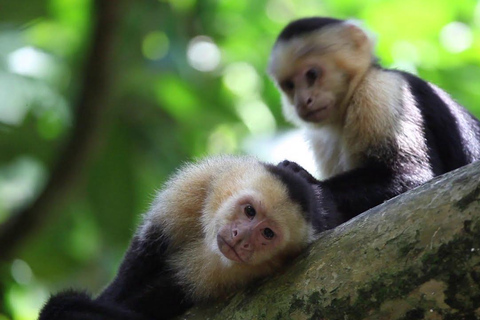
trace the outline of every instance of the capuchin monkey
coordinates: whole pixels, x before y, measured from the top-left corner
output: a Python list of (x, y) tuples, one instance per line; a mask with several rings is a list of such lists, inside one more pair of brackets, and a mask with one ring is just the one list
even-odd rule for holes
[(282, 165), (298, 172), (314, 185), (318, 197), (323, 198), (330, 208), (324, 207), (330, 214), (339, 215), (345, 221), (393, 197), (417, 186), (439, 175), (480, 159), (480, 123), (465, 109), (439, 88), (409, 73), (381, 68), (373, 52), (374, 43), (364, 31), (352, 22), (329, 18), (313, 17), (293, 21), (282, 30), (274, 44), (267, 71), (278, 87), (282, 97), (283, 113), (288, 120), (305, 129), (323, 180), (319, 182), (297, 165), (287, 161)]
[(298, 254), (321, 232), (340, 224), (336, 216), (326, 216), (311, 184), (288, 166), (264, 164), (252, 158), (227, 156), (207, 159), (201, 162), (185, 166), (167, 182), (154, 201), (133, 238), (115, 279), (97, 298), (93, 299), (84, 292), (68, 291), (52, 296), (41, 312), (39, 320), (116, 319), (142, 320), (147, 319), (168, 319), (181, 314), (194, 303), (223, 297), (255, 280), (270, 274), (281, 267), (285, 262)]

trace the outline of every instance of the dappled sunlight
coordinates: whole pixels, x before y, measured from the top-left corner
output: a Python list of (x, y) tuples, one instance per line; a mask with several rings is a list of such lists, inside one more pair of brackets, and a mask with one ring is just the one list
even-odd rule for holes
[(169, 40), (165, 33), (160, 31), (155, 31), (147, 34), (144, 38), (142, 44), (142, 52), (144, 56), (148, 59), (153, 60), (158, 60), (166, 56), (168, 52), (169, 48)]
[(51, 56), (35, 48), (31, 47), (23, 47), (9, 54), (7, 59), (8, 67), (11, 72), (23, 75), (40, 78), (47, 78), (51, 74), (51, 70), (56, 67), (56, 64)]
[[(43, 305), (45, 301), (49, 296), (49, 293), (45, 286), (35, 281), (36, 282), (27, 286), (18, 284), (12, 285), (10, 289), (7, 293), (7, 304), (12, 310), (13, 319), (18, 320), (33, 320), (38, 318), (38, 311)], [(0, 315), (0, 319), (3, 320), (1, 317)]]
[(29, 110), (29, 98), (24, 94), (22, 94), (22, 88), (25, 82), (24, 80), (10, 75), (5, 73), (0, 73), (0, 94), (3, 98), (2, 105), (0, 108), (0, 123), (4, 123), (10, 125), (19, 125), (24, 119)]
[(238, 114), (251, 133), (255, 135), (260, 134), (273, 135), (276, 129), (276, 123), (274, 118), (270, 110), (266, 105), (266, 104), (259, 100), (253, 100), (251, 101), (241, 101), (235, 105)]
[(263, 88), (262, 89), (261, 79), (257, 71), (251, 64), (244, 62), (237, 62), (226, 66), (223, 72), (223, 82), (228, 89), (235, 94), (244, 99), (259, 94)]
[(24, 156), (16, 159), (0, 168), (0, 223), (7, 217), (2, 217), (1, 212), (6, 211), (12, 211), (17, 210), (29, 202), (33, 200), (35, 196), (39, 193), (46, 180), (46, 176), (47, 172), (40, 162), (35, 158)]
[(198, 36), (191, 40), (188, 46), (187, 53), (188, 61), (192, 67), (200, 71), (206, 72), (215, 70), (219, 66), (221, 59), (221, 54), (219, 49), (217, 45), (213, 42), (211, 38), (204, 36)]
[(463, 23), (459, 22), (451, 22), (442, 29), (440, 33), (440, 40), (445, 49), (453, 53), (458, 53), (466, 50), (471, 47), (473, 41), (473, 37), (472, 32), (469, 26)]
[(409, 72), (414, 74), (418, 74), (418, 71), (416, 67), (420, 62), (420, 55), (418, 49), (416, 45), (410, 42), (401, 40), (394, 42), (391, 48), (391, 52), (393, 63), (388, 68), (396, 69)]
[(51, 139), (58, 138), (70, 124), (71, 118), (71, 113), (64, 98), (60, 95), (47, 83), (28, 78), (22, 77), (14, 74), (2, 73), (0, 70), (0, 95), (2, 98), (2, 103), (0, 106), (0, 123), (3, 123), (14, 126), (21, 126), (27, 115), (31, 114), (37, 119), (38, 123), (37, 130), (45, 139)]
[(209, 136), (207, 146), (207, 150), (208, 154), (216, 155), (223, 154), (230, 154), (238, 152), (239, 148), (239, 139), (241, 135), (241, 130), (231, 125), (222, 124), (218, 126), (213, 130)]
[(286, 0), (271, 0), (267, 2), (266, 9), (266, 14), (268, 18), (275, 22), (280, 23), (286, 24), (295, 18), (295, 6), (292, 1)]
[(31, 283), (33, 275), (32, 271), (29, 265), (24, 261), (20, 259), (17, 259), (12, 262), (11, 269), (11, 273), (13, 278), (18, 284), (27, 285)]

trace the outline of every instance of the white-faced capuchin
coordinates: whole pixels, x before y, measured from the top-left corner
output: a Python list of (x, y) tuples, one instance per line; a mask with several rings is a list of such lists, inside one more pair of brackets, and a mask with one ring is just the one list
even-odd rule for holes
[(336, 217), (324, 215), (313, 188), (305, 179), (282, 164), (277, 166), (262, 163), (249, 157), (216, 157), (185, 166), (170, 179), (159, 193), (135, 234), (114, 281), (97, 297), (93, 299), (86, 293), (75, 291), (67, 291), (51, 297), (41, 312), (39, 320), (70, 320), (169, 319), (182, 313), (194, 303), (224, 296), (256, 279), (270, 274), (281, 266), (287, 260), (298, 254), (321, 232), (340, 224)]
[(318, 182), (306, 172), (293, 163), (284, 162), (284, 165), (300, 172), (316, 186), (317, 195), (332, 206), (326, 210), (337, 211), (345, 221), (395, 196), (419, 185), (439, 175), (480, 159), (480, 125), (479, 121), (441, 89), (409, 73), (381, 68), (373, 52), (374, 44), (365, 31), (349, 21), (328, 18), (314, 17), (293, 21), (282, 30), (275, 43), (270, 58), (268, 72), (281, 91), (284, 116), (293, 123), (306, 129), (307, 138), (311, 144), (318, 168), (324, 181)]

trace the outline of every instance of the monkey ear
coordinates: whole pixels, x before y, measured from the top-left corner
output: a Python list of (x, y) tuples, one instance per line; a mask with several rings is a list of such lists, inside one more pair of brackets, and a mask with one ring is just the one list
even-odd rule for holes
[(366, 31), (354, 21), (349, 20), (345, 22), (344, 32), (347, 36), (353, 43), (356, 50), (361, 49), (366, 47), (371, 48), (374, 42)]

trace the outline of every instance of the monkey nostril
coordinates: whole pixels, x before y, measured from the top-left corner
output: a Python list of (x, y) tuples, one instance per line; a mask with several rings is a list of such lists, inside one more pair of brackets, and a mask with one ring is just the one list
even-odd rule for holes
[(237, 230), (233, 230), (232, 233), (233, 237), (236, 237), (238, 233)]
[(310, 97), (309, 97), (306, 102), (306, 103), (309, 107), (313, 102), (313, 99)]

